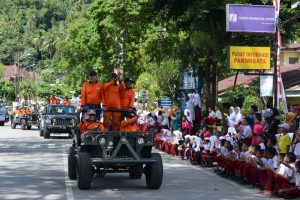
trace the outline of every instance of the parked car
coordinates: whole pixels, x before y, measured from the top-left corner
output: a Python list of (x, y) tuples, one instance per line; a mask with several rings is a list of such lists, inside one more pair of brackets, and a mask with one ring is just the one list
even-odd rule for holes
[(4, 106), (0, 106), (0, 126), (4, 126), (5, 123), (9, 121), (9, 116), (7, 110)]

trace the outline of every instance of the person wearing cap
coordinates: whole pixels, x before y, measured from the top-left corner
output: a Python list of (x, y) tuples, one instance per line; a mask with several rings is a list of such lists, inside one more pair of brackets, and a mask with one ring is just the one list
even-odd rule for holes
[[(122, 109), (126, 109), (130, 112), (131, 112), (134, 106), (135, 98), (135, 91), (132, 87), (132, 85), (133, 81), (129, 78), (125, 78), (124, 83), (121, 83), (121, 93), (120, 91), (121, 99), (121, 107)], [(124, 119), (125, 115), (123, 113), (122, 119)]]
[(86, 110), (91, 109), (96, 109), (96, 119), (99, 120), (100, 120), (100, 113), (101, 105), (103, 97), (103, 85), (98, 81), (97, 74), (95, 71), (91, 71), (89, 74), (89, 81), (85, 82), (83, 85), (81, 92), (81, 106), (82, 116), (86, 116), (85, 115)]
[[(117, 110), (121, 109), (121, 93), (122, 87), (120, 83), (119, 85), (119, 78), (117, 74), (113, 73), (112, 73), (110, 78), (112, 79), (108, 82), (104, 84), (104, 102), (103, 104), (104, 110), (109, 109), (117, 109)], [(110, 112), (106, 111), (104, 115), (104, 126), (108, 128), (109, 126), (110, 128), (110, 121), (112, 121), (112, 131), (116, 131), (120, 129), (121, 113), (119, 112)]]
[(290, 129), (289, 125), (287, 123), (283, 123), (278, 126), (280, 128), (279, 131), (281, 134), (280, 138), (279, 136), (278, 147), (279, 155), (282, 157), (284, 157), (289, 151), (291, 143), (291, 139), (288, 133), (288, 132)]
[(121, 121), (120, 130), (120, 131), (125, 132), (138, 132), (139, 130), (139, 128), (136, 123), (137, 121), (137, 116), (132, 112), (130, 113), (128, 113), (123, 121)]
[(82, 134), (88, 131), (95, 130), (100, 131), (104, 131), (105, 129), (105, 128), (101, 122), (97, 120), (96, 119), (96, 111), (93, 109), (89, 109), (85, 114), (84, 118), (86, 118), (78, 124), (78, 128), (80, 129), (81, 133)]

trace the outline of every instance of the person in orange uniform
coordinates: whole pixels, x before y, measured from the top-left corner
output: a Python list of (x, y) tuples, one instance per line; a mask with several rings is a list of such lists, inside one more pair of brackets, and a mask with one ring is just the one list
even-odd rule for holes
[[(120, 88), (122, 88), (121, 84), (118, 84), (119, 79), (117, 74), (113, 73), (111, 76), (111, 81), (107, 83), (104, 84), (104, 105), (103, 103), (104, 110), (109, 109), (119, 109), (121, 108), (121, 104), (120, 93), (122, 89)], [(115, 131), (119, 130), (120, 128), (121, 113), (119, 112), (105, 112), (104, 117), (104, 125), (106, 128), (110, 127), (110, 120), (112, 120), (112, 130)]]
[(50, 95), (49, 102), (49, 103), (54, 105), (55, 103), (56, 105), (56, 97), (55, 99), (54, 95)]
[(84, 83), (81, 93), (81, 103), (82, 119), (85, 115), (86, 110), (91, 109), (95, 109), (96, 111), (96, 119), (99, 120), (100, 120), (100, 116), (101, 110), (100, 112), (101, 107), (101, 103), (103, 98), (103, 85), (98, 81), (97, 74), (95, 71), (91, 71), (89, 75), (89, 81)]
[(17, 106), (13, 112), (12, 114), (15, 115), (21, 115), (22, 114), (21, 109)]
[[(135, 92), (132, 88), (132, 82), (133, 82), (130, 78), (126, 78), (122, 84), (121, 91), (121, 107), (122, 109), (126, 109), (129, 111), (127, 112), (132, 112), (133, 106), (134, 106), (135, 98)], [(124, 119), (126, 114), (127, 113), (122, 113), (122, 117), (120, 118)]]
[(101, 122), (97, 120), (96, 119), (96, 111), (92, 109), (89, 109), (85, 115), (85, 119), (78, 124), (78, 128), (80, 129), (81, 133), (82, 134), (88, 131), (95, 130), (100, 131), (104, 131), (105, 129), (105, 128)]
[(67, 105), (67, 106), (71, 105), (71, 101), (66, 97), (65, 97), (62, 102), (62, 105)]
[(22, 107), (20, 113), (21, 111), (21, 115), (23, 115), (27, 114), (27, 109), (24, 107)]
[(137, 117), (132, 111), (131, 113), (127, 114), (125, 119), (121, 122), (120, 131), (125, 132), (138, 132), (139, 130), (139, 128), (136, 123), (138, 118)]

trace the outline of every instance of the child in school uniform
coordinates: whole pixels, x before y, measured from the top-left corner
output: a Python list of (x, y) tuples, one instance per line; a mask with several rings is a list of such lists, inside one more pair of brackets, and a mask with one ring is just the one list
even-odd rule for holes
[(278, 196), (286, 199), (290, 199), (300, 197), (300, 161), (297, 161), (295, 165), (295, 185), (293, 186), (289, 185), (284, 188), (278, 190)]
[(257, 136), (257, 142), (261, 149), (264, 150), (266, 149), (264, 142), (264, 139), (262, 135), (258, 135), (260, 136)]
[(240, 158), (236, 160), (235, 165), (235, 174), (237, 178), (238, 181), (241, 181), (243, 178), (241, 174), (243, 170), (243, 168), (245, 164), (246, 160), (248, 160), (251, 155), (249, 151), (249, 146), (250, 146), (249, 144), (251, 143), (247, 142), (243, 142), (245, 143), (242, 143), (241, 151), (239, 157)]
[(294, 173), (296, 157), (294, 153), (290, 152), (284, 158), (283, 162), (280, 163), (277, 173), (275, 173), (275, 178), (274, 176), (275, 183), (275, 187), (272, 192), (272, 194), (276, 195), (278, 193), (279, 189), (285, 188), (287, 184), (288, 185), (292, 185), (294, 182), (295, 184)]

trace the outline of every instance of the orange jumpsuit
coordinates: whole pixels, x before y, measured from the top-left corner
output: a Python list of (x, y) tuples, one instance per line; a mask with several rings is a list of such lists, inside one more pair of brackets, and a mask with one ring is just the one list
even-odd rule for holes
[(85, 120), (83, 121), (78, 124), (78, 128), (80, 129), (82, 134), (88, 131), (93, 130), (104, 131), (105, 129), (105, 128), (101, 122), (97, 120), (92, 121), (88, 120)]
[[(103, 106), (104, 106), (109, 109), (119, 109), (121, 108), (121, 104), (120, 93), (122, 89), (122, 85), (120, 84), (116, 85), (114, 84), (114, 80), (112, 80), (109, 82), (104, 84), (104, 102)], [(121, 113), (119, 112), (105, 112), (104, 117), (104, 126), (106, 127), (110, 127), (110, 119), (112, 119), (112, 130), (115, 131), (119, 129), (120, 127), (120, 123)]]
[(11, 114), (16, 115), (21, 115), (22, 113), (20, 109), (17, 109)]
[(135, 91), (132, 89), (124, 89), (126, 84), (122, 83), (121, 90), (121, 108), (124, 109), (133, 108), (135, 100)]
[(62, 101), (62, 105), (71, 105), (71, 101), (69, 99), (65, 99)]
[(56, 104), (56, 100), (54, 96), (52, 95), (51, 94), (49, 101), (50, 104)]
[(124, 120), (121, 122), (120, 131), (127, 132), (137, 132), (139, 131), (139, 127), (136, 124), (137, 120), (137, 116), (134, 117), (128, 120)]
[(81, 95), (81, 106), (88, 105), (86, 104), (96, 105), (100, 105), (102, 101), (103, 97), (103, 85), (99, 82), (94, 83), (86, 82), (85, 82), (82, 88)]
[(20, 110), (22, 111), (20, 112), (22, 116), (23, 115), (28, 114), (27, 109), (24, 108)]

